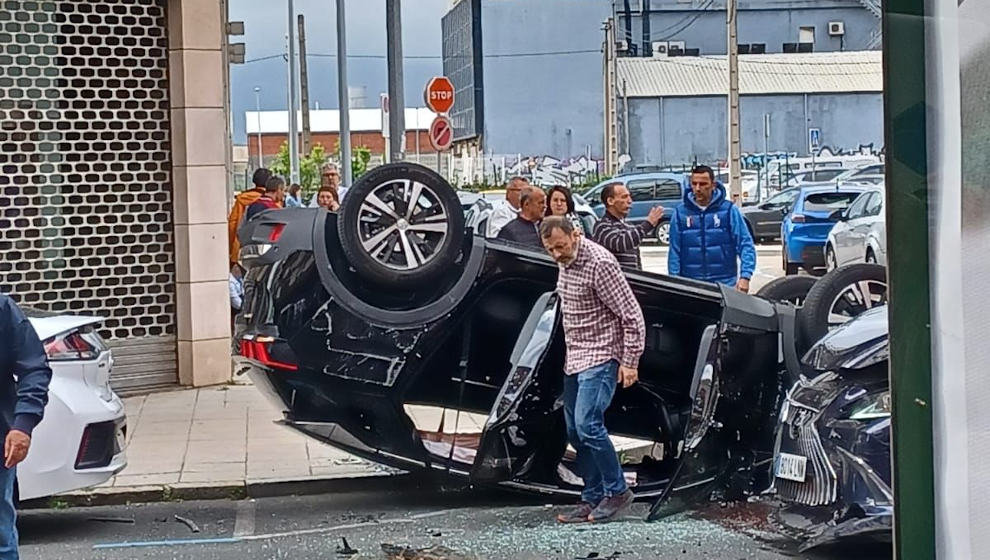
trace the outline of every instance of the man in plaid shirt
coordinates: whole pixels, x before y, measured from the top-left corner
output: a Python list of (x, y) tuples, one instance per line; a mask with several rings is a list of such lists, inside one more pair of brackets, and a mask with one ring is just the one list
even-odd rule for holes
[(564, 409), (569, 443), (577, 450), (577, 467), (585, 485), (580, 506), (557, 516), (558, 521), (566, 523), (606, 521), (615, 518), (633, 502), (633, 495), (626, 485), (622, 469), (604, 424), (604, 413), (610, 404), (619, 381), (626, 389), (638, 381), (638, 364), (645, 347), (645, 324), (641, 309), (614, 256), (602, 246), (582, 237), (566, 217), (552, 216), (542, 220), (540, 234), (544, 246), (560, 267), (557, 288), (562, 307), (566, 351), (564, 389)]

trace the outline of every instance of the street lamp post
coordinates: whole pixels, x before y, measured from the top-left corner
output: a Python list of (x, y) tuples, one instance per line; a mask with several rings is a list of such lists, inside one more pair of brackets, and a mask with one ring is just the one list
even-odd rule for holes
[(260, 93), (261, 89), (258, 85), (253, 88), (256, 99), (256, 107), (257, 139), (258, 161), (257, 168), (263, 167), (262, 136), (260, 117)]

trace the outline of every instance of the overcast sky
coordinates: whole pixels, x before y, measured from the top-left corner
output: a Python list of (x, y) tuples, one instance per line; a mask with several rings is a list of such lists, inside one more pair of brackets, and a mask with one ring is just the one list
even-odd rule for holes
[[(287, 103), (287, 62), (279, 55), (285, 52), (288, 13), (286, 0), (230, 0), (230, 20), (245, 22), (245, 36), (231, 40), (246, 43), (246, 64), (231, 66), (231, 94), (235, 143), (242, 144), (246, 141), (244, 112), (255, 108), (254, 87), (260, 87), (261, 110), (285, 110)], [(350, 86), (365, 86), (367, 107), (377, 106), (380, 93), (387, 91), (385, 13), (385, 0), (348, 0), (347, 4), (348, 80)], [(402, 3), (405, 101), (409, 107), (422, 105), (422, 90), (429, 77), (442, 74), (440, 21), (450, 5), (450, 0), (406, 0)], [(336, 53), (336, 22), (334, 0), (295, 0), (295, 13), (305, 15), (311, 107), (337, 108), (336, 58), (324, 56)]]

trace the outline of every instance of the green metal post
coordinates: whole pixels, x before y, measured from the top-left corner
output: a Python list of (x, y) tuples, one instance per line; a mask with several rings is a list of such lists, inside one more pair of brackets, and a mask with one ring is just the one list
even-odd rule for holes
[(898, 560), (935, 559), (934, 472), (933, 447), (929, 258), (929, 214), (927, 169), (925, 0), (888, 0), (883, 3), (885, 140), (887, 152), (887, 200), (886, 219), (888, 242), (890, 369), (893, 413), (892, 430), (892, 455), (895, 501), (895, 556)]

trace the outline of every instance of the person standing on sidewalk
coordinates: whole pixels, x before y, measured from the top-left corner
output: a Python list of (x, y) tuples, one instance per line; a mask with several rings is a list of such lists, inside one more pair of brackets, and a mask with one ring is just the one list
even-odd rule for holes
[(714, 172), (710, 167), (701, 165), (694, 168), (690, 176), (690, 189), (685, 191), (682, 203), (675, 208), (670, 224), (670, 246), (668, 256), (668, 271), (671, 276), (680, 276), (732, 286), (744, 293), (749, 291), (750, 283), (756, 264), (756, 252), (754, 243), (739, 208), (727, 199), (725, 187), (714, 179)]
[(633, 502), (633, 494), (627, 485), (615, 450), (604, 424), (604, 413), (612, 401), (618, 381), (627, 389), (638, 381), (638, 365), (645, 346), (645, 324), (642, 311), (615, 257), (603, 247), (581, 235), (564, 215), (544, 218), (540, 229), (541, 239), (547, 251), (558, 264), (559, 273), (556, 291), (561, 301), (566, 352), (563, 400), (568, 439), (577, 452), (577, 468), (584, 482), (581, 505), (556, 516), (561, 523), (600, 522), (617, 518)]
[(489, 220), (489, 228), (488, 237), (497, 237), (502, 228), (517, 217), (521, 209), (521, 194), (523, 189), (529, 185), (528, 180), (520, 176), (514, 176), (507, 183), (506, 188), (505, 199), (496, 204), (493, 212)]
[(256, 201), (265, 193), (266, 184), (272, 173), (266, 168), (259, 168), (254, 173), (252, 178), (253, 188), (245, 191), (236, 196), (228, 218), (229, 265), (232, 266), (238, 262), (240, 245), (237, 235), (237, 231), (243, 220), (244, 214), (249, 206)]
[(538, 229), (540, 222), (543, 218), (546, 210), (546, 196), (540, 187), (527, 186), (522, 189), (520, 196), (520, 211), (518, 216), (503, 227), (498, 234), (497, 238), (542, 250), (543, 246)]
[(276, 208), (281, 208), (284, 199), (285, 191), (285, 181), (280, 177), (272, 175), (267, 181), (265, 194), (249, 206), (245, 212), (245, 220), (253, 219), (257, 215), (266, 210)]
[(12, 299), (4, 294), (0, 294), (0, 364), (2, 370), (0, 394), (0, 417), (5, 434), (4, 461), (0, 471), (0, 560), (18, 560), (18, 535), (16, 527), (16, 513), (13, 495), (16, 476), (16, 466), (26, 458), (30, 447), (32, 431), (42, 419), (48, 399), (48, 389), (52, 374), (43, 346), (30, 322)]
[(642, 265), (639, 247), (644, 239), (657, 227), (663, 215), (664, 208), (658, 205), (651, 208), (645, 221), (636, 225), (632, 225), (625, 222), (632, 204), (632, 197), (627, 187), (619, 181), (605, 186), (601, 193), (601, 199), (605, 207), (605, 212), (602, 218), (594, 227), (593, 240), (614, 254), (620, 265), (627, 268), (642, 269)]

